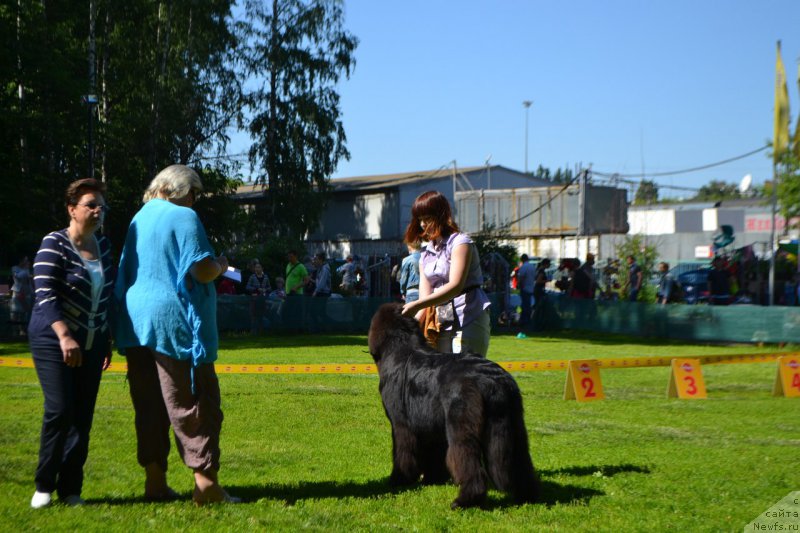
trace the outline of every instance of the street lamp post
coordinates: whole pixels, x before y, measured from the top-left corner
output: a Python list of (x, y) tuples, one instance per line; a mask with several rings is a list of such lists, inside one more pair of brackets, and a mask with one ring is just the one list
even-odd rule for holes
[(525, 108), (525, 147), (524, 170), (527, 175), (528, 172), (528, 139), (529, 109), (533, 102), (528, 100), (521, 102)]

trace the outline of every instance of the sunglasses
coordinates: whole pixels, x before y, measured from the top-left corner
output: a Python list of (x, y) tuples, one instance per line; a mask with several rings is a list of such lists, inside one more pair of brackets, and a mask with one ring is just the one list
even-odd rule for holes
[(99, 209), (103, 211), (107, 211), (110, 209), (108, 205), (98, 203), (94, 202), (89, 202), (87, 203), (79, 204), (75, 204), (77, 205), (85, 207), (93, 211)]

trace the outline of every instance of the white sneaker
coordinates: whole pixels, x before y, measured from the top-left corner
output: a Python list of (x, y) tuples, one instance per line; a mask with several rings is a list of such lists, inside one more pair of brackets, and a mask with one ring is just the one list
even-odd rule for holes
[(80, 506), (85, 505), (86, 502), (78, 495), (70, 495), (61, 499), (64, 504), (70, 506)]
[(35, 492), (31, 500), (31, 507), (35, 509), (43, 508), (51, 505), (52, 497), (51, 493), (35, 491)]

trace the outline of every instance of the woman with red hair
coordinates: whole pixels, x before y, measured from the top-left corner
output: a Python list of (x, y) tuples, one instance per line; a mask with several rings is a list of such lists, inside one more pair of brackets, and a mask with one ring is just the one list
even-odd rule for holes
[(436, 191), (427, 191), (418, 196), (412, 206), (411, 217), (404, 239), (406, 243), (425, 241), (420, 258), (420, 273), (419, 300), (405, 304), (402, 311), (405, 316), (419, 316), (426, 307), (435, 306), (440, 328), (437, 349), (446, 353), (459, 353), (466, 349), (486, 357), (490, 336), (489, 299), (481, 287), (483, 280), (477, 248), (469, 236), (461, 232), (453, 218), (450, 205), (446, 197)]

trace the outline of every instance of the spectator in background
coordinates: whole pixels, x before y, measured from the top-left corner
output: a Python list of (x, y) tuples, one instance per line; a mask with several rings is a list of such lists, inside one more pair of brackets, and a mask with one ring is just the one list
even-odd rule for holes
[(16, 326), (20, 336), (24, 336), (29, 320), (32, 307), (34, 294), (30, 268), (30, 262), (28, 256), (24, 256), (20, 260), (18, 264), (11, 267), (13, 283), (11, 287), (10, 316), (11, 320)]
[(284, 278), (280, 277), (275, 277), (275, 288), (267, 297), (267, 302), (268, 315), (270, 322), (278, 323), (283, 315), (283, 303), (286, 297)]
[(561, 260), (554, 276), (554, 286), (563, 293), (569, 294), (570, 289), (574, 272), (578, 265), (574, 265), (572, 259), (566, 258)]
[(318, 252), (314, 257), (313, 261), (316, 268), (316, 282), (312, 293), (311, 310), (311, 316), (312, 328), (317, 332), (325, 321), (327, 300), (331, 294), (331, 276), (330, 267), (326, 261), (326, 254), (322, 252)]
[(237, 295), (236, 286), (234, 281), (226, 277), (221, 277), (216, 289), (217, 295)]
[(712, 269), (709, 273), (708, 278), (709, 300), (709, 305), (729, 305), (731, 298), (731, 275), (725, 267), (725, 262), (721, 256), (715, 256), (712, 262)]
[(625, 289), (627, 290), (628, 297), (628, 301), (635, 302), (637, 301), (639, 292), (641, 288), (643, 280), (643, 274), (641, 269), (633, 255), (628, 255), (626, 259), (628, 266), (628, 278), (625, 285)]
[(405, 302), (411, 302), (416, 301), (419, 297), (419, 287), (420, 279), (419, 268), (420, 254), (420, 242), (414, 242), (407, 245), (409, 254), (401, 263), (399, 284), (401, 293)]
[(315, 287), (312, 294), (313, 297), (326, 298), (330, 297), (331, 293), (331, 276), (330, 267), (326, 261), (326, 254), (322, 252), (316, 254), (313, 260), (316, 268), (316, 280)]
[(573, 273), (571, 288), (569, 293), (572, 298), (581, 299), (594, 299), (597, 285), (594, 267), (595, 261), (594, 253), (587, 253), (585, 262)]
[(271, 288), (270, 281), (259, 261), (255, 259), (251, 266), (252, 272), (247, 282), (245, 289), (245, 293), (249, 295), (266, 296), (271, 292)]
[(681, 291), (678, 283), (669, 272), (669, 264), (665, 262), (661, 262), (658, 266), (659, 278), (659, 283), (657, 289), (657, 303), (663, 305), (669, 303), (679, 302), (681, 299)]
[(49, 233), (44, 237), (34, 262), (34, 278), (36, 301), (28, 328), (29, 341), (34, 364), (44, 397), (44, 409), (35, 481), (36, 489), (30, 504), (33, 509), (50, 506), (53, 491), (57, 491), (61, 501), (70, 506), (82, 505), (83, 468), (88, 456), (90, 432), (102, 371), (108, 368), (112, 356), (109, 321), (115, 272), (109, 240), (96, 232), (102, 226), (107, 206), (104, 195), (106, 186), (97, 180), (89, 178), (72, 182), (66, 190), (66, 208), (70, 221), (67, 228)]
[(304, 307), (303, 290), (309, 279), (308, 272), (304, 264), (299, 261), (297, 251), (291, 249), (287, 254), (287, 258), (288, 262), (285, 269), (286, 289), (286, 300), (282, 310), (284, 325), (293, 330), (301, 330), (305, 313)]
[(354, 278), (353, 295), (360, 297), (364, 297), (369, 296), (369, 277), (367, 265), (369, 261), (369, 257), (363, 258), (365, 257), (354, 256)]
[(520, 327), (526, 327), (531, 323), (532, 301), (535, 286), (537, 270), (535, 266), (529, 262), (529, 258), (527, 254), (522, 254), (520, 258), (520, 266), (518, 267), (516, 276), (521, 302), (521, 313), (519, 321)]
[(546, 285), (549, 280), (547, 271), (551, 265), (550, 259), (544, 258), (537, 266), (535, 277), (533, 294), (534, 298), (534, 324), (538, 327), (544, 326), (547, 301), (546, 289)]
[(285, 269), (286, 295), (297, 295), (302, 294), (303, 289), (308, 280), (308, 271), (305, 266), (298, 259), (297, 250), (290, 250), (287, 254), (287, 258), (288, 262)]
[(245, 289), (245, 293), (250, 296), (251, 334), (257, 334), (263, 332), (263, 321), (265, 309), (266, 299), (271, 290), (270, 282), (268, 277), (264, 272), (263, 267), (257, 259), (251, 260), (251, 267), (252, 273), (247, 282)]
[(607, 259), (606, 266), (601, 270), (602, 284), (600, 298), (606, 300), (617, 301), (619, 298), (619, 285), (618, 281), (619, 265), (619, 261), (615, 259)]
[(275, 277), (275, 288), (269, 295), (269, 299), (274, 300), (284, 300), (286, 296), (285, 289), (285, 283), (284, 278), (280, 277)]
[(348, 255), (345, 260), (344, 264), (337, 268), (337, 273), (342, 274), (342, 281), (340, 285), (340, 288), (343, 294), (348, 295), (352, 293), (356, 282), (356, 273), (355, 275), (356, 265), (354, 261), (358, 259), (358, 256)]

